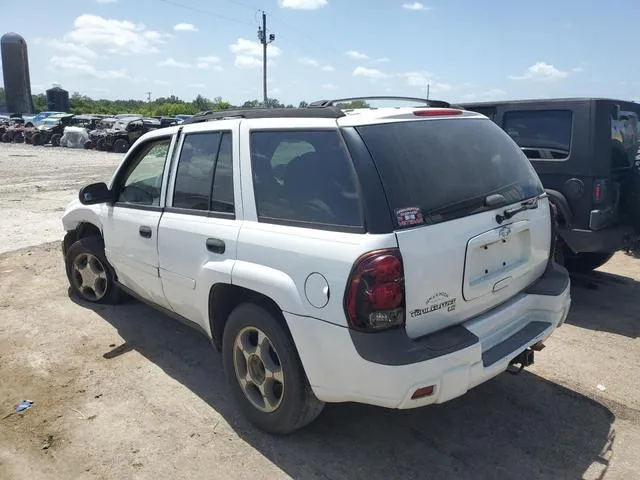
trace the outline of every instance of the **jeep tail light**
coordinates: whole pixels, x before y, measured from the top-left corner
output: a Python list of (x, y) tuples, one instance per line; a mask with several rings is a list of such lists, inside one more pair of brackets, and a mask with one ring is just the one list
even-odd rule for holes
[(405, 321), (405, 297), (403, 263), (399, 249), (394, 248), (370, 252), (360, 257), (356, 262), (347, 283), (345, 298), (345, 309), (350, 327), (361, 331), (378, 331), (402, 325)]
[(608, 181), (605, 179), (598, 179), (594, 181), (593, 194), (593, 199), (594, 203), (599, 204), (603, 203), (606, 199), (607, 192), (608, 188)]

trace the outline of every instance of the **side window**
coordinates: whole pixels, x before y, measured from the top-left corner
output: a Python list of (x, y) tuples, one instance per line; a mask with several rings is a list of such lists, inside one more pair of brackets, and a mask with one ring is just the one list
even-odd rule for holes
[(572, 126), (572, 112), (568, 110), (531, 110), (527, 111), (512, 111), (504, 113), (503, 128), (516, 142), (530, 159), (564, 160), (568, 158), (571, 150)]
[(186, 209), (207, 211), (209, 209), (211, 190), (216, 157), (220, 145), (221, 133), (214, 132), (186, 134), (178, 161), (173, 200), (173, 207)]
[(496, 107), (468, 107), (468, 110), (476, 112), (481, 114), (487, 116), (490, 120), (495, 121), (496, 111)]
[(338, 131), (307, 131), (294, 130), (290, 131), (254, 131), (251, 135), (251, 154), (254, 189), (259, 222), (292, 224), (302, 227), (312, 225), (328, 229), (361, 229), (364, 225), (355, 174), (346, 148)]
[(160, 196), (162, 185), (162, 179), (166, 160), (171, 140), (169, 138), (150, 142), (140, 150), (124, 174), (119, 195), (118, 202), (125, 204), (156, 206), (160, 206)]
[(233, 169), (232, 154), (232, 134), (228, 132), (223, 134), (216, 164), (212, 192), (210, 210), (215, 212), (228, 213), (232, 214), (235, 212), (234, 203)]

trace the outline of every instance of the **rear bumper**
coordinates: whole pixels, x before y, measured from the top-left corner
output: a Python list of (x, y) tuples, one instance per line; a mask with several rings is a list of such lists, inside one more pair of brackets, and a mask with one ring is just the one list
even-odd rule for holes
[(632, 226), (623, 225), (621, 226), (609, 227), (598, 231), (577, 229), (560, 228), (557, 233), (575, 253), (594, 252), (610, 252), (619, 250), (623, 248), (626, 242), (626, 238), (634, 232)]
[[(467, 391), (506, 370), (511, 360), (532, 345), (546, 339), (566, 318), (570, 305), (568, 273), (561, 266), (544, 273), (554, 285), (550, 286), (540, 282), (505, 304), (455, 327), (414, 340), (407, 337), (403, 330), (371, 334), (355, 333), (345, 328), (307, 317), (285, 314), (302, 362), (315, 395), (321, 400), (328, 402), (356, 402), (401, 409), (413, 408), (435, 403), (442, 403), (462, 395)], [(434, 386), (433, 395), (418, 399), (410, 398), (417, 388)], [(559, 282), (558, 276), (566, 277)]]

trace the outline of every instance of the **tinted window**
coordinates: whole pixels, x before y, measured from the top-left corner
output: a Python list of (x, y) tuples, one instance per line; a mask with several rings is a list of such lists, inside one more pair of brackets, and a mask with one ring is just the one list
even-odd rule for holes
[[(563, 159), (568, 157), (571, 145), (572, 127), (572, 112), (567, 110), (533, 110), (529, 111), (514, 111), (505, 113), (503, 121), (503, 128), (524, 150), (527, 155), (531, 158)], [(532, 156), (533, 151), (538, 151), (537, 157)]]
[(253, 132), (251, 138), (251, 152), (254, 187), (258, 217), (261, 222), (293, 222), (301, 225), (310, 224), (340, 227), (359, 227), (363, 225), (355, 175), (343, 141), (338, 131), (267, 131)]
[(232, 150), (232, 137), (231, 133), (224, 133), (222, 139), (216, 164), (210, 208), (213, 211), (227, 213), (234, 213), (234, 200)]
[(435, 223), (487, 210), (484, 200), (490, 194), (502, 194), (509, 203), (515, 202), (538, 195), (542, 192), (541, 184), (531, 165), (518, 147), (497, 125), (486, 119), (446, 119), (387, 123), (357, 128), (373, 157), (393, 211), (409, 208), (419, 208), (426, 223)]
[(464, 107), (470, 111), (474, 111), (483, 115), (487, 116), (490, 120), (495, 120), (496, 108), (494, 107)]
[(154, 206), (159, 206), (163, 175), (165, 163), (170, 143), (170, 138), (158, 141), (150, 142), (142, 147), (138, 152), (123, 177), (121, 192), (118, 201), (124, 203)]
[(197, 210), (208, 210), (209, 208), (214, 168), (221, 137), (221, 133), (200, 133), (186, 135), (179, 158), (174, 190), (173, 207)]

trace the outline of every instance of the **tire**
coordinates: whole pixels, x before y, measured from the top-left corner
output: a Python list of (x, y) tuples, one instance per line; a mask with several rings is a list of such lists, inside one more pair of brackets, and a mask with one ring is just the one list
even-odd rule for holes
[(60, 141), (62, 137), (63, 136), (59, 134), (55, 134), (51, 136), (51, 145), (55, 147), (61, 146), (60, 145)]
[(2, 136), (2, 142), (6, 143), (10, 143), (12, 138), (12, 135), (7, 132), (5, 132)]
[(576, 273), (588, 273), (607, 263), (614, 255), (615, 251), (613, 252), (587, 252), (569, 255), (565, 255), (564, 262), (565, 267), (571, 272)]
[(39, 133), (34, 133), (31, 138), (31, 144), (35, 146), (37, 146), (41, 144), (42, 140), (42, 135)]
[[(105, 256), (103, 240), (98, 235), (82, 238), (71, 245), (67, 251), (65, 258), (66, 274), (73, 293), (83, 300), (93, 303), (106, 304), (116, 304), (121, 302), (124, 297), (115, 280), (115, 273)], [(84, 279), (80, 271), (88, 267), (87, 279)], [(82, 284), (90, 285), (82, 289)]]
[(87, 140), (84, 144), (84, 149), (92, 149), (93, 147), (93, 142), (89, 140)]
[(116, 153), (126, 153), (129, 149), (130, 146), (128, 141), (124, 139), (120, 138), (121, 139), (116, 139), (114, 143), (113, 144), (113, 151)]
[[(234, 395), (241, 410), (250, 422), (260, 429), (268, 433), (281, 435), (288, 434), (307, 425), (317, 418), (325, 405), (314, 396), (290, 335), (276, 318), (263, 308), (251, 303), (238, 305), (229, 315), (223, 334), (222, 350), (224, 369)], [(256, 386), (261, 380), (266, 385), (270, 401), (266, 402)], [(261, 354), (255, 345), (259, 337), (263, 339), (262, 345), (268, 346), (268, 353)], [(279, 376), (274, 375), (275, 379), (269, 380), (265, 371), (279, 372)], [(247, 387), (242, 387), (241, 378), (257, 379), (257, 382), (244, 382)], [(244, 344), (249, 353), (243, 354), (236, 345)]]

